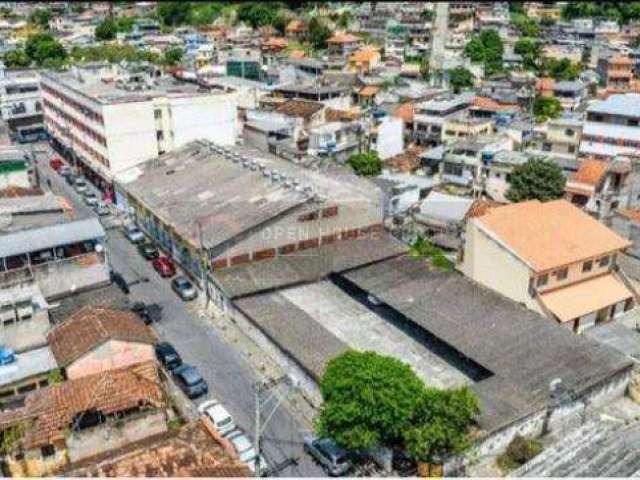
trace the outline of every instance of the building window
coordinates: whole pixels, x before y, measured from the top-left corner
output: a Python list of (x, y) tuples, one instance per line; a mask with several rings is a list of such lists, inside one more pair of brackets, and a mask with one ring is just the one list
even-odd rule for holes
[(545, 286), (548, 282), (548, 274), (543, 274), (538, 277), (536, 281), (536, 286), (539, 287)]
[(583, 263), (582, 272), (585, 273), (589, 272), (592, 270), (593, 262), (591, 261), (587, 261)]
[(164, 138), (163, 132), (159, 130), (159, 131), (156, 132), (157, 140), (158, 141), (162, 141)]
[(546, 142), (542, 144), (542, 150), (548, 152), (552, 150), (552, 144), (547, 142)]
[(571, 129), (566, 129), (565, 131), (565, 135), (571, 137), (576, 133)]
[(554, 272), (555, 275), (557, 280), (565, 280), (568, 276), (568, 268), (564, 267), (566, 268), (559, 269)]
[(575, 153), (575, 146), (573, 145), (569, 145), (568, 148), (568, 153)]
[(55, 449), (54, 445), (49, 444), (42, 447), (41, 448), (41, 452), (43, 457), (49, 457), (54, 455), (55, 453)]
[(607, 256), (601, 257), (598, 262), (599, 266), (602, 267), (606, 267), (608, 264), (609, 266), (610, 258), (607, 254)]
[(155, 110), (154, 111), (154, 118), (157, 119), (161, 119), (162, 117), (162, 111), (159, 109)]

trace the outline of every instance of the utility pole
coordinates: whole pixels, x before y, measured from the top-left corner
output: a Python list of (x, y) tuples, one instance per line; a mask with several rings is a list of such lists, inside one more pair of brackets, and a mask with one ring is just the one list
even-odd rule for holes
[[(276, 395), (275, 391), (263, 401), (261, 395), (269, 391), (282, 384), (286, 385), (290, 389), (284, 394), (288, 394), (292, 388), (296, 388), (296, 385), (291, 377), (286, 374), (278, 378), (265, 381), (259, 381), (254, 384), (255, 400), (254, 445), (254, 449), (256, 454), (255, 461), (255, 475), (260, 477), (261, 460), (260, 437), (269, 422), (281, 404), (285, 397)], [(276, 398), (276, 403), (266, 417), (263, 423), (261, 417), (263, 408), (274, 398)]]

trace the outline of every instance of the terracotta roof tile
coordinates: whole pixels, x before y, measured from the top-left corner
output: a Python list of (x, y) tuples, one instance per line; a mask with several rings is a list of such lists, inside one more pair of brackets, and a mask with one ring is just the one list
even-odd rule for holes
[(370, 85), (362, 88), (358, 93), (359, 96), (366, 97), (374, 96), (380, 91), (380, 87), (372, 85)]
[(497, 111), (512, 110), (518, 108), (517, 105), (509, 104), (501, 104), (491, 98), (487, 97), (479, 96), (473, 97), (472, 107), (479, 108), (484, 109), (482, 110)]
[(352, 34), (344, 32), (335, 32), (327, 41), (327, 43), (351, 43), (360, 41), (360, 38)]
[(408, 148), (403, 152), (385, 160), (385, 166), (393, 170), (403, 173), (410, 173), (417, 169), (420, 165), (420, 155), (424, 150), (424, 148), (416, 146)]
[(118, 310), (101, 307), (87, 306), (70, 316), (67, 320), (53, 328), (48, 335), (47, 339), (58, 364), (63, 367), (67, 366), (79, 357), (108, 341), (114, 339), (131, 342), (151, 344), (155, 343), (156, 338), (152, 330), (147, 326), (131, 311)]
[(595, 186), (599, 184), (605, 176), (607, 172), (607, 163), (599, 160), (591, 159), (586, 159), (581, 162), (577, 171), (572, 178), (573, 182), (577, 182)]
[[(29, 393), (22, 407), (16, 410), (0, 412), (0, 428), (27, 421), (26, 433), (22, 436), (22, 447), (26, 449), (36, 448), (64, 438), (65, 432), (73, 426), (73, 422), (77, 415), (88, 410), (97, 410), (106, 415), (141, 406), (148, 406), (159, 408), (164, 405), (164, 396), (154, 363), (145, 363), (122, 369), (111, 370), (67, 381), (61, 384), (48, 387)], [(154, 372), (151, 380), (150, 372)]]
[(545, 77), (538, 79), (536, 83), (536, 89), (539, 91), (546, 91), (551, 90), (553, 89), (555, 85), (555, 80), (552, 78), (548, 77)]
[(302, 50), (297, 49), (292, 51), (291, 51), (289, 55), (289, 58), (294, 59), (301, 59), (306, 57), (306, 53)]
[(471, 207), (467, 213), (467, 218), (472, 218), (481, 216), (488, 212), (490, 209), (498, 207), (505, 204), (488, 199), (479, 199), (474, 202)]
[(586, 259), (595, 257), (629, 247), (631, 243), (565, 200), (556, 200), (543, 203), (535, 200), (490, 209), (487, 213), (472, 220), (483, 230), (511, 251), (532, 269), (537, 272), (550, 270)]
[(316, 113), (324, 108), (323, 103), (293, 99), (287, 101), (280, 105), (274, 110), (277, 112), (289, 116), (296, 117), (309, 118)]
[(394, 117), (402, 119), (404, 122), (409, 123), (413, 122), (415, 111), (415, 102), (407, 102), (402, 104), (394, 110), (393, 115)]
[(352, 62), (370, 62), (375, 59), (380, 57), (380, 53), (379, 53), (378, 49), (373, 48), (369, 47), (370, 48), (364, 48), (357, 51), (352, 54), (349, 59)]
[(288, 44), (287, 40), (281, 37), (271, 37), (266, 40), (262, 42), (262, 47), (272, 49), (282, 49), (286, 48)]
[(329, 108), (327, 108), (325, 112), (325, 118), (327, 122), (342, 121), (351, 121), (357, 119), (359, 115), (355, 112), (345, 110), (341, 110)]

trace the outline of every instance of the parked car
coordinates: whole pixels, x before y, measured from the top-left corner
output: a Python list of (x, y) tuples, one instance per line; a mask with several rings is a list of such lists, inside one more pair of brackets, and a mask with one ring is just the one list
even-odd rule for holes
[(153, 260), (152, 264), (155, 270), (159, 273), (161, 277), (166, 278), (173, 277), (176, 273), (176, 269), (174, 264), (172, 260), (168, 257), (164, 256), (160, 256), (160, 257)]
[(148, 305), (142, 302), (135, 302), (132, 307), (131, 310), (139, 316), (143, 320), (146, 325), (150, 324), (154, 322), (160, 322), (162, 315), (162, 307), (157, 304), (150, 304)]
[(73, 187), (76, 179), (79, 178), (73, 172), (73, 170), (70, 170), (68, 174), (64, 176), (66, 182)]
[(141, 230), (134, 224), (129, 224), (124, 226), (124, 234), (126, 238), (130, 241), (135, 244), (143, 242), (145, 239), (145, 237)]
[(73, 175), (73, 170), (71, 166), (67, 165), (63, 165), (58, 171), (59, 174), (64, 177), (67, 178)]
[(217, 400), (212, 399), (201, 403), (198, 407), (198, 411), (202, 414), (206, 415), (213, 423), (217, 431), (223, 436), (231, 432), (237, 428), (232, 417), (225, 407), (220, 404)]
[(129, 294), (130, 290), (128, 284), (122, 275), (117, 272), (111, 270), (110, 275), (111, 281), (115, 283), (125, 294)]
[(187, 301), (194, 300), (197, 296), (197, 291), (195, 287), (186, 277), (182, 276), (178, 276), (173, 280), (171, 284), (173, 289), (183, 301)]
[(333, 439), (329, 438), (318, 439), (310, 436), (304, 439), (304, 450), (316, 459), (326, 470), (329, 475), (334, 476), (340, 476), (344, 475), (353, 467), (346, 451), (338, 446)]
[(147, 260), (154, 260), (160, 256), (158, 249), (152, 244), (148, 242), (146, 242), (139, 245), (138, 249), (141, 255)]
[(99, 200), (96, 194), (92, 192), (88, 191), (87, 190), (84, 194), (84, 202), (89, 206), (95, 206), (98, 204)]
[[(237, 429), (227, 435), (226, 439), (230, 441), (238, 454), (239, 459), (249, 467), (251, 471), (255, 473), (256, 456), (256, 452), (252, 442), (249, 439), (240, 429)], [(269, 467), (266, 461), (262, 455), (260, 455), (258, 464), (259, 470), (259, 475), (263, 475), (268, 471)]]
[(50, 160), (49, 164), (52, 169), (58, 173), (60, 173), (60, 169), (64, 166), (64, 163), (61, 158), (57, 157), (55, 157)]
[(110, 215), (110, 212), (108, 208), (104, 205), (99, 203), (93, 209), (97, 216), (102, 217), (104, 217)]
[(74, 181), (73, 185), (74, 189), (77, 193), (81, 194), (87, 191), (88, 189), (88, 185), (85, 179), (81, 177), (77, 177)]
[(193, 399), (208, 393), (208, 385), (196, 368), (191, 365), (183, 363), (182, 365), (173, 370), (174, 379), (178, 385), (188, 397)]
[(156, 345), (155, 350), (156, 356), (159, 362), (168, 370), (172, 372), (176, 369), (182, 365), (182, 360), (180, 356), (173, 346), (168, 342), (162, 342)]
[(5, 347), (0, 347), (0, 366), (8, 365), (16, 362), (17, 358), (13, 349)]

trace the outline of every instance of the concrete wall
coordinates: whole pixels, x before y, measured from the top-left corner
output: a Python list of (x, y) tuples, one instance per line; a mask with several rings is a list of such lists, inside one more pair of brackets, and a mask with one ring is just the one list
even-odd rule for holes
[(25, 170), (13, 172), (8, 173), (0, 175), (0, 189), (6, 188), (10, 186), (16, 186), (26, 188), (32, 187), (29, 174), (27, 169), (25, 167)]
[(41, 346), (47, 345), (46, 337), (51, 327), (49, 321), (48, 310), (35, 310), (32, 318), (19, 321), (10, 325), (4, 325), (0, 324), (0, 345), (6, 346), (12, 348), (18, 352), (24, 351)]
[(116, 369), (143, 362), (151, 361), (155, 361), (154, 347), (152, 345), (114, 340), (110, 340), (94, 350), (86, 354), (75, 361), (65, 369), (67, 378), (74, 379), (101, 372)]
[(377, 144), (376, 149), (381, 159), (386, 159), (402, 153), (403, 149), (403, 122), (399, 119), (389, 117), (385, 117), (381, 124), (378, 126), (377, 139)]
[[(548, 277), (547, 284), (542, 287), (536, 287), (539, 292), (543, 292), (560, 287), (570, 285), (574, 283), (594, 277), (610, 271), (615, 261), (615, 254), (610, 254), (610, 261), (606, 266), (602, 267), (599, 266), (598, 261), (602, 256), (585, 259), (568, 266), (568, 274), (566, 279), (562, 280), (558, 280), (557, 276), (553, 272), (548, 272)], [(593, 262), (591, 272), (583, 272), (582, 270), (584, 261), (590, 260)], [(536, 279), (540, 276), (541, 275), (537, 275)]]
[(528, 267), (507, 250), (491, 239), (477, 227), (475, 221), (471, 220), (467, 223), (464, 254), (461, 270), (466, 276), (491, 289), (519, 303), (523, 303), (532, 310), (542, 313), (538, 304), (528, 293), (530, 273)]

